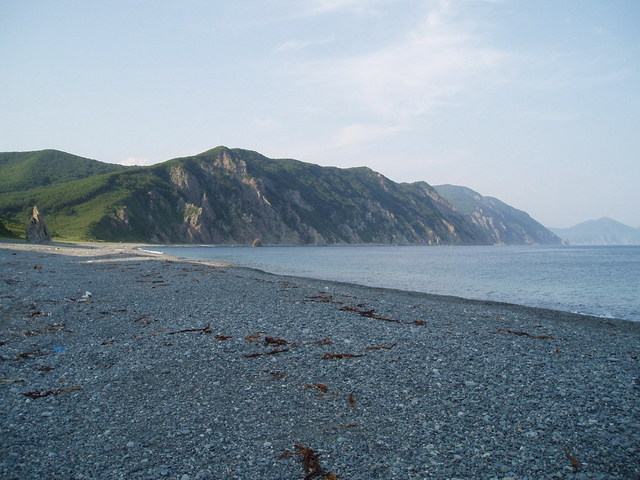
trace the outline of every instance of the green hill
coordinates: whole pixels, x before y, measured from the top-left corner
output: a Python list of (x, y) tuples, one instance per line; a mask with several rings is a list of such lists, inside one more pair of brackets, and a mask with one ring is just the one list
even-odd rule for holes
[[(195, 156), (178, 158), (149, 167), (124, 168), (53, 151), (30, 152), (19, 157), (14, 154), (0, 154), (0, 178), (6, 179), (0, 185), (0, 218), (11, 231), (20, 235), (31, 207), (36, 204), (56, 239), (190, 243), (249, 244), (257, 237), (265, 244), (340, 244), (363, 243), (396, 244), (496, 244), (493, 232), (472, 221), (470, 216), (458, 211), (425, 182), (398, 184), (365, 167), (346, 169), (319, 166), (290, 159), (270, 159), (252, 151), (218, 147)], [(41, 174), (33, 175), (34, 165), (40, 165)]]
[(14, 152), (0, 153), (0, 193), (24, 190), (61, 183), (73, 180), (86, 178), (98, 174), (125, 170), (124, 166), (106, 163), (88, 159), (56, 150), (44, 150), (29, 152)]

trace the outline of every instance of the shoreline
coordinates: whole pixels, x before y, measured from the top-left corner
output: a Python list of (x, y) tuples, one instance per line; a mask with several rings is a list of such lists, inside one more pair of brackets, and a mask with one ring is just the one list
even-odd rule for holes
[(300, 455), (280, 455), (301, 445), (317, 452), (321, 469), (345, 479), (504, 478), (575, 478), (628, 479), (640, 476), (640, 419), (638, 364), (640, 323), (508, 304), (270, 274), (257, 270), (140, 252), (137, 244), (38, 246), (0, 242), (0, 290), (4, 323), (0, 335), (3, 458), (0, 465), (2, 478), (73, 478), (284, 479), (305, 476)]

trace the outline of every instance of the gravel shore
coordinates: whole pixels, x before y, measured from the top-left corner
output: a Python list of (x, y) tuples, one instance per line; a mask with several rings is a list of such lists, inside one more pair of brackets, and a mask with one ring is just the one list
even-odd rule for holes
[(77, 246), (0, 243), (0, 426), (1, 430), (0, 479), (226, 479), (279, 480), (304, 478), (354, 480), (381, 479), (640, 479), (640, 323), (596, 318), (518, 306), (272, 275), (253, 270), (189, 261), (143, 252), (130, 245)]

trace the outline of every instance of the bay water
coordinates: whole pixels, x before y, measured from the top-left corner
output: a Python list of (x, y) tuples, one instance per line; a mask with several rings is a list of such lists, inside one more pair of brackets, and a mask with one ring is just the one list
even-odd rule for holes
[(370, 246), (282, 247), (172, 246), (153, 248), (167, 254), (192, 259), (212, 261), (259, 269), (271, 273), (338, 281), (380, 287), (511, 303), (604, 317), (640, 321), (640, 246), (564, 246)]

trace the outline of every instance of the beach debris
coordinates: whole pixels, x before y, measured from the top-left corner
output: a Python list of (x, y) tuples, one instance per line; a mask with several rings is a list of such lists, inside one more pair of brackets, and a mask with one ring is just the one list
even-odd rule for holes
[(496, 331), (491, 333), (504, 333), (511, 334), (519, 336), (525, 336), (530, 338), (541, 339), (552, 339), (555, 337), (548, 335), (533, 335), (529, 333), (522, 331), (515, 331), (501, 328)]
[(0, 378), (0, 383), (13, 383), (24, 382), (24, 379), (22, 378), (16, 377), (18, 378)]
[(352, 358), (361, 357), (364, 355), (360, 354), (340, 353), (325, 353), (323, 357), (323, 359), (347, 359)]
[(289, 348), (279, 349), (276, 348), (266, 352), (261, 353), (245, 354), (244, 357), (249, 358), (254, 358), (268, 355), (272, 355), (289, 351)]
[(417, 320), (411, 323), (418, 326), (420, 326), (426, 325), (426, 322), (421, 320)]
[(79, 386), (74, 386), (56, 390), (38, 391), (29, 392), (22, 394), (31, 398), (41, 398), (46, 397), (52, 395), (57, 395), (66, 392), (80, 390), (83, 388)]
[(228, 335), (218, 334), (219, 335), (215, 335), (214, 338), (221, 341), (227, 340), (234, 337), (232, 335)]
[[(278, 371), (271, 371), (265, 370), (263, 371), (271, 376), (272, 377), (268, 380), (283, 380), (288, 378), (288, 374), (287, 376), (284, 372)], [(269, 381), (267, 380), (262, 380), (265, 381)]]
[(195, 332), (199, 332), (202, 334), (209, 334), (213, 333), (213, 328), (212, 330), (211, 325), (210, 323), (205, 326), (206, 327), (200, 328), (194, 328), (178, 330), (178, 331), (169, 332), (168, 335), (171, 335), (179, 333)]
[(395, 343), (389, 346), (382, 345), (366, 347), (365, 350), (381, 350), (383, 349), (388, 350), (393, 349), (397, 344)]
[(67, 324), (61, 323), (49, 323), (43, 328), (39, 330), (30, 330), (24, 333), (25, 336), (32, 336), (56, 332), (65, 328)]
[(328, 392), (329, 388), (329, 387), (323, 384), (319, 383), (315, 384), (310, 384), (304, 385), (304, 388), (312, 389), (313, 388), (320, 390), (323, 394), (324, 393)]
[(330, 427), (330, 430), (334, 430), (355, 428), (358, 427), (358, 424), (353, 423), (349, 424), (341, 425)]
[(360, 305), (357, 307), (346, 305), (340, 308), (341, 311), (352, 311), (364, 317), (371, 318), (384, 321), (396, 323), (402, 323), (398, 320), (385, 317), (380, 315), (376, 313), (374, 309), (368, 309), (370, 310), (363, 309), (364, 305)]
[(342, 305), (344, 302), (339, 301), (334, 299), (333, 296), (329, 295), (317, 295), (308, 297), (304, 300), (302, 301), (307, 302), (329, 303), (339, 304)]
[(282, 339), (273, 337), (265, 337), (263, 343), (265, 346), (272, 345), (286, 345), (290, 343), (286, 340)]
[(303, 464), (305, 471), (304, 479), (309, 480), (315, 477), (321, 477), (334, 480), (340, 478), (333, 473), (325, 473), (319, 463), (319, 458), (317, 454), (313, 449), (297, 444), (293, 446), (296, 450), (292, 452), (287, 450), (280, 454), (277, 458), (283, 458), (287, 456), (295, 456), (300, 455), (302, 464)]
[(565, 455), (567, 458), (571, 463), (571, 465), (574, 470), (574, 471), (578, 471), (581, 467), (581, 463), (575, 456), (571, 454), (569, 448), (565, 445), (564, 450)]
[(352, 407), (355, 407), (357, 403), (358, 399), (352, 394), (354, 393), (350, 393), (347, 400), (349, 405)]
[(323, 339), (315, 341), (302, 343), (300, 344), (301, 346), (314, 345), (332, 345), (332, 340), (328, 337)]
[(262, 340), (258, 340), (262, 337), (262, 334), (267, 332), (261, 331), (260, 331), (253, 334), (247, 335), (243, 337), (245, 340), (257, 343), (261, 343)]
[(39, 351), (34, 351), (32, 352), (25, 352), (18, 354), (16, 359), (32, 359), (45, 356), (49, 353), (47, 353)]
[(57, 347), (53, 347), (53, 351), (56, 352), (61, 352), (67, 349), (63, 346), (55, 346)]
[(44, 365), (40, 366), (34, 367), (35, 370), (46, 372), (54, 370), (55, 368), (50, 366)]

